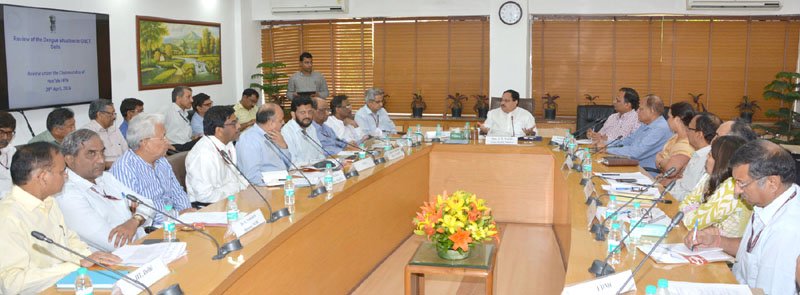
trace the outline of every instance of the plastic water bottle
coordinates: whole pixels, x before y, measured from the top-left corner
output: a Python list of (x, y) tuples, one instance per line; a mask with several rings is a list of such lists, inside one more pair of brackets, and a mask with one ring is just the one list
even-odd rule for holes
[(360, 143), (362, 144), (359, 144), (360, 150), (358, 153), (359, 157), (359, 159), (365, 159), (366, 157), (366, 147), (364, 143)]
[(412, 128), (410, 126), (407, 130), (405, 137), (407, 139), (408, 147), (410, 147), (413, 145), (414, 141), (414, 136), (412, 132)]
[[(163, 226), (164, 238), (164, 242), (173, 242), (177, 241), (177, 232), (176, 225), (174, 220), (170, 218), (165, 216)], [(172, 217), (177, 218), (177, 212), (172, 208), (174, 207), (170, 204), (164, 206), (164, 210), (166, 214)]]
[(227, 200), (226, 213), (228, 225), (235, 221), (239, 219), (239, 215), (240, 211), (239, 210), (234, 195), (228, 195)]
[(468, 122), (466, 122), (463, 130), (464, 138), (468, 140), (470, 139), (471, 132), (470, 131), (470, 123)]
[(657, 290), (656, 286), (651, 285), (647, 285), (646, 288), (645, 294), (648, 295), (655, 295), (657, 291)]
[(657, 288), (655, 294), (658, 295), (668, 295), (670, 294), (668, 288), (668, 280), (663, 278), (662, 278), (658, 280), (657, 284)]
[(585, 149), (583, 160), (582, 163), (582, 174), (584, 179), (591, 179), (592, 175), (592, 162), (591, 155), (589, 152), (588, 148)]
[(442, 128), (440, 123), (437, 123), (435, 134), (436, 139), (437, 138), (440, 138), (442, 135)]
[(86, 267), (82, 267), (77, 270), (77, 277), (75, 283), (75, 287), (74, 287), (76, 295), (93, 295), (93, 288), (91, 280), (87, 273), (89, 272)]
[(327, 163), (326, 166), (324, 178), (324, 185), (325, 187), (328, 192), (332, 192), (334, 183), (333, 182), (333, 176), (331, 163)]
[(633, 229), (644, 227), (644, 223), (641, 223), (635, 228), (634, 227), (638, 221), (642, 219), (641, 204), (636, 201), (633, 205), (633, 209), (630, 215), (629, 222), (629, 233), (630, 242), (634, 244), (638, 244), (641, 236), (641, 230), (635, 230)]
[(616, 196), (612, 195), (609, 196), (609, 201), (606, 207), (605, 216), (606, 220), (607, 219), (617, 210), (617, 207)]
[(607, 253), (611, 254), (609, 257), (609, 264), (614, 265), (620, 263), (621, 249), (617, 248), (621, 244), (622, 235), (619, 222), (612, 222), (611, 230), (607, 238)]
[(287, 175), (286, 180), (284, 184), (284, 199), (286, 207), (294, 205), (295, 201), (295, 186), (292, 180), (292, 176), (291, 175)]

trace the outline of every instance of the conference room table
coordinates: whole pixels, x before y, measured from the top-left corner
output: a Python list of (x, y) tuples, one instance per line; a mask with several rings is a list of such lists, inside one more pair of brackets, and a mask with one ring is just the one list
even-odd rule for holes
[[(602, 259), (606, 254), (606, 242), (595, 241), (588, 230), (581, 174), (561, 167), (565, 154), (554, 149), (546, 137), (543, 141), (513, 145), (485, 145), (483, 140), (461, 145), (426, 143), (419, 147), (407, 148), (404, 158), (377, 165), (344, 182), (335, 185), (332, 194), (309, 198), (310, 187), (296, 189), (296, 205), (289, 207), (292, 214), (275, 222), (261, 225), (241, 237), (244, 249), (232, 253), (224, 260), (211, 260), (216, 251), (213, 243), (198, 232), (178, 231), (178, 238), (187, 244), (187, 255), (169, 264), (171, 273), (151, 286), (154, 293), (176, 283), (188, 294), (345, 294), (352, 291), (401, 244), (412, 235), (412, 219), (424, 202), (435, 199), (436, 195), (461, 189), (472, 192), (487, 200), (498, 223), (551, 225), (557, 241), (564, 268), (558, 271), (566, 274), (562, 281), (550, 282), (562, 286), (593, 279), (588, 269), (594, 259)], [(736, 283), (726, 263), (659, 265), (648, 259), (635, 277), (638, 293), (643, 294), (645, 285), (655, 285), (659, 278), (695, 282)], [(268, 218), (269, 213), (264, 201), (250, 187), (236, 195), (242, 215), (259, 209)], [(257, 188), (275, 210), (285, 207), (282, 188)], [(644, 255), (640, 252), (622, 250), (623, 262), (614, 268), (619, 272), (632, 268)], [(608, 167), (595, 162), (594, 169), (599, 172), (627, 172), (644, 171), (637, 167)], [(679, 243), (688, 231), (682, 225), (668, 235), (666, 242)], [(221, 242), (225, 227), (208, 227), (207, 231)], [(202, 211), (225, 211), (225, 201), (206, 206)], [(671, 217), (677, 210), (677, 202), (670, 205), (662, 204), (658, 206)], [(159, 229), (144, 238), (156, 239), (163, 236)], [(45, 294), (63, 294), (68, 293), (51, 288)], [(599, 195), (602, 180), (594, 179)], [(531, 241), (531, 250), (537, 249), (536, 243)]]

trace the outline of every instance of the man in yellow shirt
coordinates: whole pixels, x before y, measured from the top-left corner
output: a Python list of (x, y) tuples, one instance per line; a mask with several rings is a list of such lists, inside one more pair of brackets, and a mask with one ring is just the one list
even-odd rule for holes
[(53, 245), (36, 239), (31, 235), (31, 231), (39, 231), (54, 241), (104, 264), (118, 264), (121, 258), (106, 252), (90, 253), (88, 246), (80, 240), (76, 233), (67, 228), (60, 210), (52, 196), (60, 192), (67, 176), (65, 161), (54, 144), (46, 142), (37, 142), (20, 147), (13, 158), (10, 170), (14, 186), (8, 196), (0, 202), (0, 242), (0, 275), (0, 294), (35, 294), (51, 286), (60, 279), (80, 266), (89, 267), (93, 264)]
[(241, 125), (240, 132), (248, 128), (254, 124), (256, 116), (257, 110), (256, 106), (258, 102), (259, 96), (259, 92), (249, 88), (243, 91), (239, 104), (234, 105), (234, 113)]

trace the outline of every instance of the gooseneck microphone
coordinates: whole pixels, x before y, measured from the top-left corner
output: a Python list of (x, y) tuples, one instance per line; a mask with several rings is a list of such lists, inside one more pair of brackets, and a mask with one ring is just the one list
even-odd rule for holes
[(609, 148), (615, 148), (624, 146), (621, 144), (615, 145), (611, 145), (614, 143), (622, 139), (624, 137), (621, 135), (619, 136), (604, 146), (600, 148), (598, 148), (592, 153), (595, 154), (596, 154), (606, 150)]
[(179, 219), (174, 217), (169, 214), (158, 209), (145, 202), (143, 202), (135, 196), (130, 194), (125, 195), (125, 197), (132, 202), (142, 205), (162, 215), (179, 223), (184, 226), (188, 227), (204, 235), (211, 240), (214, 244), (217, 250), (217, 255), (212, 256), (212, 260), (218, 260), (223, 258), (229, 253), (243, 248), (238, 238), (232, 241), (225, 244), (221, 247), (214, 237), (190, 224), (184, 222)]
[[(74, 255), (91, 262), (115, 274), (120, 278), (140, 287), (146, 292), (151, 295), (153, 294), (151, 290), (144, 284), (125, 275), (93, 259), (79, 253), (67, 247), (56, 242), (49, 238), (44, 234), (40, 232), (36, 231), (32, 231), (31, 234), (34, 238), (56, 246)], [(177, 286), (177, 289), (180, 290), (180, 288), (177, 284), (169, 287), (170, 288)]]
[[(659, 178), (669, 177), (675, 171), (674, 167), (669, 170), (655, 179), (653, 183), (649, 185), (643, 187), (641, 191), (634, 196), (629, 199), (628, 201), (621, 205), (614, 211), (601, 223), (592, 225), (591, 232), (595, 234), (595, 238), (597, 241), (601, 241), (605, 240), (605, 236), (608, 232), (606, 225), (609, 219), (619, 214), (619, 212), (635, 200), (639, 200), (642, 194), (648, 190), (651, 187), (655, 185), (659, 180)], [(675, 185), (676, 181), (671, 181), (665, 188), (661, 195), (653, 201), (653, 204), (660, 202), (668, 191), (670, 191)]]
[(588, 125), (583, 127), (583, 128), (577, 130), (573, 133), (573, 136), (577, 137), (581, 134), (601, 123), (605, 123), (608, 118), (609, 117), (605, 117), (603, 118), (598, 118), (594, 120)]
[(631, 274), (626, 281), (625, 281), (617, 292), (619, 295), (621, 292), (639, 270), (645, 261), (651, 256), (654, 251), (662, 242), (668, 233), (675, 227), (679, 224), (684, 216), (684, 212), (679, 211), (674, 217), (664, 233), (661, 235), (657, 241), (648, 252), (642, 259), (635, 269), (633, 270)]
[(331, 158), (340, 165), (338, 166), (344, 168), (344, 166), (338, 159), (334, 157), (329, 153), (316, 141), (311, 137), (310, 137), (305, 129), (301, 130), (301, 131), (304, 136), (307, 140), (312, 142), (315, 147), (325, 155), (330, 158)]
[(311, 183), (311, 181), (295, 163), (291, 161), (290, 157), (283, 153), (276, 143), (272, 141), (271, 137), (267, 134), (264, 134), (265, 140), (270, 144), (270, 147), (274, 149), (282, 159), (289, 163), (296, 171), (298, 171), (307, 182), (312, 189), (312, 191), (309, 196), (310, 199), (317, 196), (320, 194), (327, 192), (324, 186), (318, 186), (314, 188), (315, 185)]
[(244, 174), (236, 164), (232, 160), (225, 150), (218, 150), (223, 159), (227, 163), (234, 167), (237, 172), (246, 180), (249, 185), (265, 203), (269, 211), (269, 217), (266, 222), (271, 223), (276, 221), (281, 218), (289, 215), (289, 212), (287, 208), (283, 208), (277, 212), (272, 209), (271, 205), (262, 194), (248, 178)]
[[(379, 158), (376, 158), (374, 153), (365, 149), (361, 148), (362, 147), (347, 142), (338, 138), (336, 138), (336, 140), (342, 142), (363, 152), (370, 155), (376, 165), (379, 164), (387, 162), (385, 161), (387, 160), (383, 157)], [(378, 140), (383, 141), (383, 140), (378, 139)]]

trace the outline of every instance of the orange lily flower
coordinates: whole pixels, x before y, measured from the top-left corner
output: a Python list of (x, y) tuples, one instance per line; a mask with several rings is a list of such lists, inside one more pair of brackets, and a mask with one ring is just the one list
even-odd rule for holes
[(456, 250), (459, 248), (463, 249), (463, 251), (469, 251), (469, 244), (473, 241), (471, 237), (469, 232), (462, 229), (457, 232), (448, 238), (454, 243), (452, 249)]

